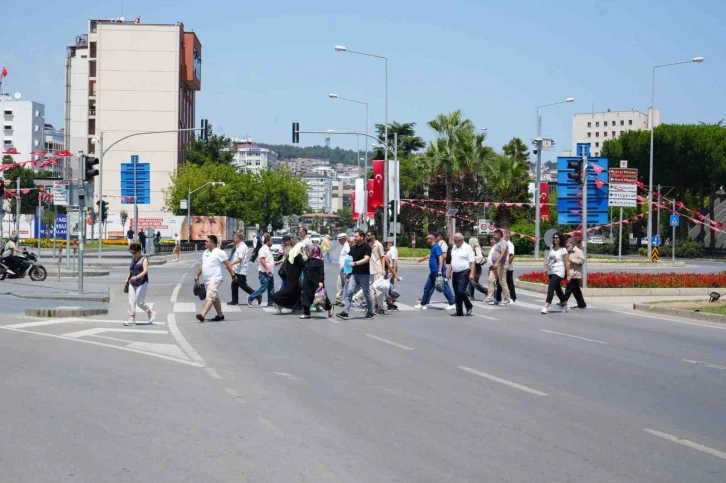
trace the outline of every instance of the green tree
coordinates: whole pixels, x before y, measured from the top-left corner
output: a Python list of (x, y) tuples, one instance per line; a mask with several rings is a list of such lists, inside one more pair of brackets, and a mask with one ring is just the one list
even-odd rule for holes
[(251, 199), (248, 204), (250, 211), (248, 217), (244, 220), (253, 223), (258, 223), (264, 227), (272, 224), (273, 230), (282, 229), (284, 222), (284, 217), (295, 214), (300, 214), (309, 209), (307, 196), (308, 186), (300, 176), (295, 176), (285, 167), (275, 170), (266, 170), (247, 176), (252, 176), (251, 185)]
[(185, 158), (187, 162), (198, 166), (202, 166), (208, 163), (217, 164), (231, 164), (234, 156), (234, 151), (230, 150), (231, 140), (225, 136), (212, 134), (212, 127), (210, 124), (209, 129), (210, 136), (207, 142), (202, 141), (199, 137), (193, 137), (190, 142), (185, 148)]
[(505, 155), (516, 159), (525, 163), (529, 163), (530, 154), (527, 145), (518, 137), (514, 137), (502, 148)]
[[(399, 123), (395, 121), (389, 124), (388, 131), (389, 138), (388, 144), (393, 145), (394, 139), (394, 134), (398, 134), (398, 156), (399, 160), (419, 151), (426, 147), (425, 141), (420, 137), (416, 135), (415, 127), (416, 123), (412, 122), (406, 123)], [(381, 124), (375, 124), (375, 133), (378, 138), (383, 140), (385, 136), (385, 125)], [(372, 159), (384, 159), (385, 155), (383, 148), (378, 147), (374, 151)], [(392, 158), (391, 152), (388, 158)]]
[(128, 219), (128, 212), (125, 210), (121, 210), (119, 214), (120, 215), (120, 219), (122, 223), (122, 229), (124, 232), (125, 234), (125, 226)]
[[(530, 181), (527, 166), (524, 161), (509, 156), (496, 154), (484, 166), (484, 176), (490, 192), (499, 200), (503, 202), (525, 202), (528, 198), (528, 185)], [(510, 223), (511, 211), (510, 207), (500, 205), (497, 211), (497, 225), (504, 227), (508, 227)]]
[(344, 208), (339, 210), (335, 213), (339, 218), (339, 229), (344, 230), (354, 227), (354, 222), (352, 214), (352, 210), (349, 208)]
[[(5, 186), (7, 190), (15, 190), (17, 185), (17, 179), (20, 178), (21, 190), (20, 210), (21, 214), (35, 214), (38, 203), (38, 191), (33, 189), (37, 187), (35, 181), (37, 179), (45, 179), (53, 177), (52, 172), (46, 171), (34, 171), (33, 169), (17, 166), (8, 169), (4, 171)], [(16, 213), (17, 200), (11, 197), (10, 205), (11, 213)], [(2, 165), (13, 164), (13, 160), (11, 156), (4, 156)], [(32, 189), (26, 194), (22, 194), (22, 189)]]

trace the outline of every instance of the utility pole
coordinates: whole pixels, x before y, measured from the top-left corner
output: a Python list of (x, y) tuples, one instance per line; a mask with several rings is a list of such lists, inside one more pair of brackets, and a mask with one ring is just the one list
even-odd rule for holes
[(535, 235), (538, 239), (535, 241), (534, 256), (535, 261), (539, 259), (540, 238), (540, 218), (541, 195), (540, 191), (541, 175), (541, 160), (542, 144), (543, 146), (541, 135), (541, 117), (537, 114), (537, 135), (535, 143), (537, 150), (537, 157), (535, 169), (535, 185), (534, 189), (535, 197)]
[[(102, 213), (104, 205), (103, 202), (103, 160), (104, 156), (103, 147), (103, 132), (101, 132), (97, 147), (98, 145), (99, 161), (99, 205), (98, 228), (98, 259), (102, 259), (102, 240), (103, 242), (102, 230), (103, 218)], [(91, 206), (93, 206), (92, 202)]]
[(84, 250), (85, 226), (84, 212), (85, 206), (85, 188), (84, 177), (85, 173), (84, 156), (83, 151), (78, 151), (78, 184), (79, 216), (79, 224), (80, 226), (78, 248), (78, 293), (83, 295), (83, 254)]
[(587, 288), (587, 221), (588, 181), (588, 159), (586, 154), (582, 155), (583, 163), (583, 205), (582, 212), (583, 216), (582, 223), (582, 234), (583, 232), (582, 243), (583, 247), (582, 249), (585, 260), (582, 267), (582, 283), (583, 288)]

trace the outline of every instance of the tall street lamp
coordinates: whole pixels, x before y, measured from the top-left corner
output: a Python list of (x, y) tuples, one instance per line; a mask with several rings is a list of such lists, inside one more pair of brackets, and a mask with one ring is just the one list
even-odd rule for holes
[[(384, 142), (388, 144), (388, 89), (388, 57), (362, 52), (350, 50), (341, 45), (337, 45), (333, 48), (338, 52), (346, 52), (385, 60), (385, 106), (384, 135)], [(384, 176), (385, 180), (384, 191), (384, 206), (388, 206), (388, 150), (384, 150), (384, 157), (385, 161), (384, 166)], [(383, 231), (384, 239), (387, 239), (388, 232), (388, 228), (387, 224), (388, 220), (388, 213), (386, 209), (384, 209), (383, 216), (384, 219), (383, 224), (384, 224)]]
[[(648, 227), (647, 231), (648, 245), (648, 256), (651, 256), (652, 250), (652, 245), (653, 225), (652, 221), (653, 201), (653, 181), (654, 159), (654, 119), (655, 79), (656, 69), (666, 67), (684, 64), (697, 63), (703, 63), (704, 57), (696, 57), (687, 61), (683, 61), (659, 65), (652, 67), (652, 90), (651, 103), (649, 115), (650, 139), (649, 177), (648, 208)], [(675, 245), (675, 240), (672, 241)]]
[(214, 181), (216, 182), (208, 182), (193, 191), (190, 186), (188, 190), (187, 207), (187, 242), (191, 241), (191, 217), (190, 213), (191, 203), (191, 195), (196, 192), (210, 185), (213, 187), (218, 186), (225, 186), (225, 182)]
[[(368, 103), (349, 98), (341, 97), (334, 93), (329, 93), (328, 96), (332, 99), (337, 99), (359, 104), (365, 106), (365, 133), (368, 134)], [(365, 141), (365, 149), (364, 172), (364, 186), (367, 191), (367, 171), (368, 167), (367, 163), (368, 153), (368, 139), (366, 136)], [(363, 202), (363, 216), (367, 216), (367, 197), (364, 197)], [(358, 148), (358, 153), (360, 152)]]
[(541, 121), (539, 114), (540, 109), (561, 104), (574, 102), (575, 98), (569, 97), (562, 101), (543, 105), (536, 107), (536, 130), (537, 134), (535, 142), (537, 149), (537, 158), (535, 170), (535, 236), (537, 240), (535, 244), (534, 258), (538, 260), (539, 256), (540, 223), (541, 215), (540, 217), (541, 198), (540, 187), (541, 177), (541, 158), (542, 146)]

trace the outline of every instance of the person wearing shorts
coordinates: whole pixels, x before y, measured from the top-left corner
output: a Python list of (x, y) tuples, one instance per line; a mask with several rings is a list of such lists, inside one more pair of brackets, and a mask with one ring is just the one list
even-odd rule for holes
[(219, 287), (223, 280), (223, 274), (222, 267), (226, 268), (233, 280), (238, 280), (236, 276), (225, 252), (218, 247), (218, 238), (214, 235), (209, 235), (205, 243), (206, 249), (203, 254), (202, 263), (195, 278), (195, 282), (199, 282), (201, 276), (204, 279), (206, 290), (206, 296), (205, 305), (202, 313), (195, 315), (199, 322), (204, 322), (207, 314), (213, 306), (217, 314), (212, 320), (215, 321), (220, 321), (224, 320), (221, 303), (219, 297)]

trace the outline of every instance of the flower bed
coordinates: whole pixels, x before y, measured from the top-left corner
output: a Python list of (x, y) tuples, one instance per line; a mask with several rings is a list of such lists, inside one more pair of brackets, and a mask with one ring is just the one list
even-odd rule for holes
[[(597, 272), (588, 275), (588, 287), (593, 288), (697, 288), (726, 287), (726, 272), (705, 274), (683, 273), (658, 273), (650, 274), (623, 272), (613, 272), (609, 273)], [(521, 281), (545, 284), (549, 282), (548, 277), (541, 271), (524, 273), (518, 277)], [(563, 280), (563, 285), (567, 282)]]

